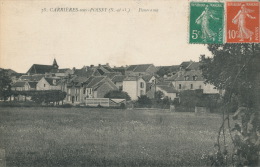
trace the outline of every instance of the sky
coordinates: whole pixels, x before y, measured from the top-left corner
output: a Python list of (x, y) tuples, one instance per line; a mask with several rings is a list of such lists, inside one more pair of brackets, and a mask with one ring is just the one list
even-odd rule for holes
[[(51, 65), (55, 57), (60, 68), (81, 68), (93, 64), (95, 65), (108, 63), (112, 66), (122, 66), (134, 64), (145, 64), (152, 63), (157, 66), (170, 65), (175, 65), (179, 64), (183, 61), (198, 61), (201, 54), (212, 55), (207, 49), (206, 45), (192, 44), (188, 44), (189, 16), (189, 4), (188, 0), (154, 0), (150, 1), (142, 0), (130, 0), (122, 1), (118, 0), (100, 1), (90, 1), (74, 0), (54, 1), (42, 0), (38, 1), (26, 0), (19, 1), (13, 0), (9, 1), (5, 0), (0, 0), (1, 4), (0, 13), (0, 68), (10, 68), (18, 72), (24, 73), (30, 68), (32, 64), (42, 64)], [(76, 8), (80, 9), (101, 8), (107, 8), (105, 12), (51, 12), (56, 8)], [(139, 8), (144, 9), (154, 9), (159, 12), (139, 12)], [(112, 7), (114, 11), (121, 8), (121, 12), (107, 12)], [(125, 9), (130, 11), (128, 12), (122, 11)], [(42, 12), (46, 8), (46, 12)]]

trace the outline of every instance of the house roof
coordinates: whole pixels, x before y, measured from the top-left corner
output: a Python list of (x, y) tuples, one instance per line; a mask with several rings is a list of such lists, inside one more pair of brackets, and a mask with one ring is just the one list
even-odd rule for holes
[(38, 81), (44, 77), (46, 75), (42, 74), (37, 74), (33, 75), (23, 75), (18, 79), (25, 81)]
[(124, 81), (136, 81), (140, 78), (142, 77), (134, 76), (129, 76), (125, 78)]
[(181, 69), (186, 69), (192, 62), (193, 64), (193, 61), (185, 61), (183, 62), (179, 65), (183, 68)]
[(122, 75), (121, 74), (120, 72), (110, 72), (108, 73), (104, 73), (103, 76), (106, 76), (111, 79), (118, 75)]
[(153, 76), (154, 75), (143, 75), (142, 77), (146, 82), (150, 81)]
[(91, 77), (85, 82), (83, 83), (85, 84), (87, 88), (92, 88), (97, 84), (106, 78), (105, 76), (94, 76), (96, 77)]
[(34, 81), (30, 82), (32, 81), (28, 82), (28, 84), (29, 84), (31, 88), (36, 88), (36, 86), (38, 82), (32, 82)]
[(123, 80), (127, 77), (123, 75), (117, 75), (113, 77), (112, 80), (114, 83), (117, 82), (123, 82)]
[(15, 82), (12, 86), (13, 87), (24, 87), (26, 83), (25, 81), (17, 81), (19, 82)]
[(149, 67), (153, 65), (154, 64), (141, 64), (137, 65), (130, 65), (126, 70), (126, 71), (141, 72), (146, 72), (146, 71)]
[(168, 93), (178, 93), (178, 91), (173, 87), (161, 85), (156, 86), (163, 90), (167, 92)]
[[(175, 81), (203, 81), (205, 80), (202, 75), (202, 71), (200, 70), (193, 70), (189, 71), (184, 71), (183, 73), (179, 72), (179, 74), (175, 74), (178, 76), (175, 78)], [(196, 78), (196, 80), (193, 79), (193, 76), (197, 77)]]
[(28, 69), (27, 73), (36, 74), (43, 74), (48, 73), (53, 69), (55, 68), (51, 65), (45, 65), (37, 64), (33, 64), (29, 70)]
[(155, 85), (159, 85), (162, 86), (167, 86), (171, 85), (171, 82), (167, 81), (163, 81), (165, 82), (160, 82)]
[(64, 73), (69, 70), (71, 69), (69, 68), (66, 68), (62, 69), (53, 69), (49, 72), (54, 73)]
[[(93, 69), (88, 67), (84, 67), (81, 69), (75, 69), (74, 71), (74, 75), (80, 76), (83, 77), (90, 77), (94, 75), (98, 75), (95, 73), (99, 71), (96, 71), (96, 69)], [(100, 72), (99, 75), (101, 75)]]
[(199, 62), (192, 62), (187, 68), (186, 66), (186, 70), (199, 70), (200, 68), (201, 63)]
[(81, 86), (81, 84), (82, 84), (88, 80), (89, 78), (88, 77), (76, 76), (74, 77), (73, 78), (69, 80), (68, 86), (74, 86), (72, 85), (77, 86)]
[(45, 79), (50, 85), (54, 85), (54, 82), (52, 81), (56, 80), (56, 84), (57, 86), (57, 82), (60, 80), (57, 78), (45, 78)]
[(119, 72), (123, 75), (125, 75), (126, 68), (124, 67), (115, 67), (112, 69), (116, 72)]

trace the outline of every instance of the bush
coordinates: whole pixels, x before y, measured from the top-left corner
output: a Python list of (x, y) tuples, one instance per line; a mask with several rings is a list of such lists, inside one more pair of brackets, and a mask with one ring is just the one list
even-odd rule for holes
[(140, 107), (151, 108), (152, 104), (152, 100), (145, 95), (141, 95), (143, 96), (138, 97), (138, 99), (135, 104), (136, 107)]
[(113, 90), (111, 91), (104, 95), (106, 96), (103, 97), (108, 98), (122, 99), (126, 99), (126, 101), (130, 101), (131, 99), (127, 92), (117, 90)]

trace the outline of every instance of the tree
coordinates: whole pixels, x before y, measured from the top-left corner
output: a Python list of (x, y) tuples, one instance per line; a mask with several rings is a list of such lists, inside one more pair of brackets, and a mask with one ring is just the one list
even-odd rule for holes
[(113, 90), (111, 91), (104, 95), (106, 96), (103, 97), (108, 98), (113, 98), (126, 99), (126, 101), (130, 101), (131, 99), (127, 92), (117, 90)]
[[(63, 92), (59, 90), (49, 90), (45, 91), (34, 91), (30, 93), (31, 95), (32, 102), (33, 101), (37, 103), (48, 103), (52, 102), (53, 103), (57, 103), (55, 104), (59, 103), (59, 102), (64, 100), (66, 96), (66, 92)], [(21, 93), (23, 93), (22, 91)]]
[(155, 98), (157, 102), (160, 102), (165, 95), (164, 94), (162, 91), (156, 91), (155, 94)]
[[(202, 64), (201, 67), (204, 78), (206, 78), (206, 82), (214, 85), (219, 89), (225, 90), (225, 94), (223, 98), (225, 104), (223, 112), (223, 121), (221, 124), (218, 134), (217, 145), (216, 143), (217, 151), (211, 158), (212, 165), (217, 166), (222, 166), (227, 165), (229, 155), (234, 166), (258, 166), (260, 146), (260, 126), (259, 124), (260, 100), (260, 44), (255, 44), (249, 43), (247, 44), (226, 44), (222, 45), (214, 44), (208, 45), (208, 49), (212, 52), (213, 57), (208, 57), (202, 56), (201, 59)], [(226, 147), (225, 138), (226, 138), (225, 129), (226, 124), (229, 131), (229, 134), (233, 143), (233, 152), (229, 154)], [(231, 112), (235, 112), (233, 117), (236, 122), (233, 128), (231, 128), (229, 116)], [(221, 134), (223, 138), (223, 145), (221, 148), (220, 138)]]
[(139, 107), (151, 107), (152, 103), (151, 99), (150, 99), (145, 95), (140, 95), (142, 96), (138, 97), (137, 103)]
[(3, 98), (4, 100), (4, 101), (9, 97), (11, 96), (11, 82), (12, 82), (10, 77), (7, 71), (7, 70), (2, 69), (4, 70), (0, 71), (0, 98)]

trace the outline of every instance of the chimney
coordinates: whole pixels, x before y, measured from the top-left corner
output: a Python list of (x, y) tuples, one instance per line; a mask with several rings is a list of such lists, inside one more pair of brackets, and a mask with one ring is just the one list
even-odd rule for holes
[(93, 64), (89, 66), (92, 68), (95, 66)]
[(109, 63), (105, 63), (107, 64), (105, 65), (109, 67)]
[(99, 67), (101, 67), (101, 64), (98, 64)]

